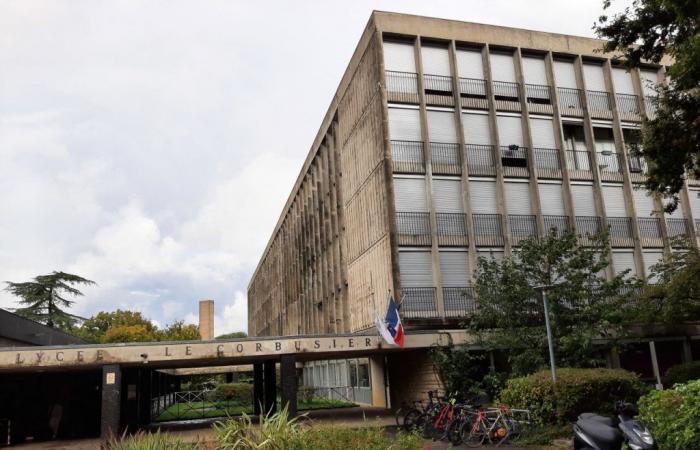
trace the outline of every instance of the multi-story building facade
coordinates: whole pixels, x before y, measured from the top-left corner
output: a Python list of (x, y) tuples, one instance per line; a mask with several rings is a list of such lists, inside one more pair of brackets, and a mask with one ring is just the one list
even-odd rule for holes
[(648, 276), (650, 267), (672, 251), (673, 236), (684, 235), (696, 246), (700, 222), (700, 181), (688, 178), (679, 207), (672, 215), (664, 214), (662, 202), (641, 189), (647, 165), (630, 148), (645, 117), (653, 116), (654, 85), (665, 80), (664, 66), (651, 66), (629, 72), (610, 55), (601, 54), (602, 40), (390, 13), (374, 12), (367, 25), (249, 286), (249, 330), (252, 335), (287, 335), (317, 333), (358, 332), (372, 327), (374, 311), (383, 312), (390, 292), (402, 299), (401, 312), (408, 325), (426, 326), (449, 323), (467, 315), (473, 306), (468, 294), (478, 256), (499, 258), (514, 252), (524, 238), (546, 234), (551, 228), (575, 231), (585, 244), (587, 235), (610, 228), (612, 257), (609, 276), (627, 270), (640, 277)]

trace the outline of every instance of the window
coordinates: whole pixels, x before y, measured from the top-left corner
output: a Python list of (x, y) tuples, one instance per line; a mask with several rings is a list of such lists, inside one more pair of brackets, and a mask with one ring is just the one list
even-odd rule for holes
[(370, 387), (369, 381), (370, 383), (369, 374), (369, 364), (366, 362), (362, 362), (358, 364), (358, 387)]

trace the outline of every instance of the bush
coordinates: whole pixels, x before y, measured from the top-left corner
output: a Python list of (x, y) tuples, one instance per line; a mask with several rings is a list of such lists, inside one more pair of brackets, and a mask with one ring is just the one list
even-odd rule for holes
[(695, 361), (689, 363), (676, 365), (668, 369), (664, 378), (665, 384), (671, 387), (676, 384), (686, 383), (690, 381), (700, 379), (700, 361)]
[(114, 437), (108, 440), (106, 444), (106, 449), (111, 450), (158, 450), (162, 449), (177, 450), (191, 450), (199, 448), (199, 444), (185, 443), (180, 439), (166, 433), (161, 433), (159, 430), (153, 433), (147, 433), (141, 432), (131, 435), (123, 435), (120, 437)]
[(550, 371), (541, 371), (526, 377), (512, 379), (507, 382), (506, 388), (501, 391), (501, 400), (505, 403), (518, 408), (530, 409), (534, 419), (542, 423), (562, 423), (574, 421), (581, 412), (597, 412), (603, 414), (614, 414), (614, 402), (618, 400), (635, 401), (644, 391), (644, 387), (636, 375), (626, 371), (617, 369), (577, 369), (565, 368), (557, 370), (557, 384), (553, 385)]
[(227, 401), (236, 403), (242, 405), (249, 405), (253, 404), (253, 385), (246, 383), (230, 383), (217, 385), (215, 389), (208, 394), (209, 400), (214, 402), (221, 401)]
[(319, 426), (306, 429), (296, 439), (290, 450), (346, 450), (350, 449), (375, 450), (415, 450), (423, 448), (421, 438), (416, 435), (400, 433), (390, 438), (380, 426), (355, 429), (339, 426)]
[(700, 449), (700, 398), (700, 379), (679, 385), (670, 390), (660, 391), (652, 391), (639, 400), (639, 419), (650, 429), (660, 449), (673, 449), (696, 450)]

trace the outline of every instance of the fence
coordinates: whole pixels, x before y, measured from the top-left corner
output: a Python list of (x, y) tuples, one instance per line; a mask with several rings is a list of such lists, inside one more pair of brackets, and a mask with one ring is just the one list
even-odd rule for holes
[(492, 145), (466, 144), (465, 147), (465, 151), (469, 174), (475, 176), (496, 176), (496, 164), (495, 147)]
[(425, 167), (423, 146), (423, 142), (417, 141), (391, 140), (392, 157), (393, 171), (399, 173), (425, 173)]
[(451, 175), (461, 175), (462, 169), (460, 154), (460, 145), (456, 143), (448, 143), (430, 142), (431, 154), (432, 171), (434, 174)]

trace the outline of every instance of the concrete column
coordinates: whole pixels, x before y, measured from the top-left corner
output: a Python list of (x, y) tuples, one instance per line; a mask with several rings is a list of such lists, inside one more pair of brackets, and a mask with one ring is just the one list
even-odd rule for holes
[(281, 357), (280, 373), (281, 397), (282, 407), (286, 406), (290, 417), (296, 416), (297, 412), (297, 391), (298, 383), (297, 378), (295, 357), (292, 355), (286, 355)]
[(264, 397), (263, 374), (263, 363), (254, 363), (253, 366), (253, 392), (254, 414), (259, 416), (261, 413), (261, 405), (264, 404)]
[(263, 388), (264, 396), (264, 414), (274, 414), (276, 411), (276, 364), (274, 360), (268, 360), (263, 363), (263, 378), (264, 384)]
[(214, 300), (201, 300), (199, 303), (199, 331), (202, 340), (214, 340)]
[(372, 406), (386, 408), (388, 407), (385, 371), (384, 356), (382, 355), (370, 355), (369, 360), (370, 378), (372, 397)]
[(650, 354), (652, 365), (654, 375), (657, 382), (656, 387), (659, 390), (663, 389), (663, 385), (661, 379), (657, 356), (655, 347), (655, 343), (652, 339), (649, 342)]
[(119, 365), (103, 365), (102, 384), (101, 421), (101, 437), (103, 441), (119, 434), (121, 406), (121, 369)]

